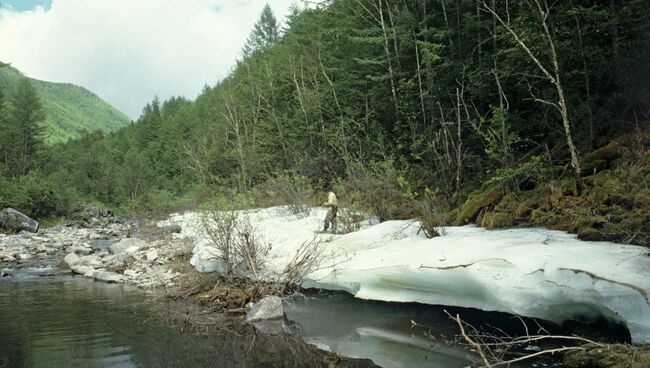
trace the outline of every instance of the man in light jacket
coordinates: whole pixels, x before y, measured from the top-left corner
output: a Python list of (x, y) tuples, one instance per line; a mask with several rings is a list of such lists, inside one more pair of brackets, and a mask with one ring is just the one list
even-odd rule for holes
[(338, 209), (337, 200), (335, 193), (330, 190), (327, 194), (327, 201), (322, 205), (328, 208), (326, 217), (324, 221), (324, 227), (323, 232), (327, 232), (328, 229), (331, 223), (332, 227), (332, 230), (335, 231), (335, 222), (337, 214)]

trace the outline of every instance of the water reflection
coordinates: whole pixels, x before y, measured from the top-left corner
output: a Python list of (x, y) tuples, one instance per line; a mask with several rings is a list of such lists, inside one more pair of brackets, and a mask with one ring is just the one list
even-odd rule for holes
[[(202, 335), (182, 331), (155, 317), (151, 310), (142, 304), (149, 296), (143, 292), (118, 285), (91, 282), (77, 277), (60, 276), (56, 277), (17, 277), (0, 279), (0, 367), (231, 367), (304, 367), (327, 366), (329, 357), (292, 337), (273, 337), (257, 334), (251, 327), (244, 326), (232, 332), (216, 331)], [(352, 366), (364, 367), (370, 366), (369, 362), (352, 362)]]

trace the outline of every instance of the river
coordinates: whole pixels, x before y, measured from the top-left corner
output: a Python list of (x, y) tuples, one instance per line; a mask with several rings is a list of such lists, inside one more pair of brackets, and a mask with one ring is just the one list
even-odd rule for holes
[[(206, 334), (169, 325), (147, 302), (153, 295), (128, 286), (93, 282), (57, 269), (54, 261), (36, 261), (18, 270), (4, 270), (11, 276), (0, 278), (0, 367), (287, 367), (309, 367), (324, 360), (322, 356), (286, 337), (264, 337), (250, 329), (234, 331), (218, 330)], [(345, 356), (371, 359), (381, 367), (441, 367), (450, 368), (467, 366), (476, 356), (452, 343), (457, 330), (442, 308), (415, 304), (383, 303), (357, 300), (347, 294), (329, 292), (291, 298), (286, 303), (286, 314), (289, 319), (298, 323), (304, 339), (313, 345), (335, 351)], [(519, 322), (505, 315), (453, 308), (450, 313), (461, 313), (467, 320), (485, 324), (495, 324), (506, 330)], [(556, 361), (542, 361), (539, 366), (558, 366)], [(372, 366), (367, 362), (355, 362), (353, 366)], [(427, 327), (414, 327), (412, 321)]]

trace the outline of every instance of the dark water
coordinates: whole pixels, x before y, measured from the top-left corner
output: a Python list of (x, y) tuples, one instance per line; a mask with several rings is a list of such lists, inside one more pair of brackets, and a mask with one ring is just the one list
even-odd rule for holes
[[(12, 276), (0, 278), (0, 368), (11, 367), (300, 367), (329, 366), (326, 354), (296, 338), (267, 336), (257, 333), (249, 326), (234, 331), (217, 329), (206, 334), (170, 325), (146, 303), (153, 295), (129, 287), (95, 282), (72, 276), (56, 268), (55, 262), (37, 261), (21, 269), (5, 270)], [(305, 339), (314, 345), (351, 357), (369, 358), (382, 367), (465, 367), (477, 359), (475, 355), (452, 343), (457, 329), (441, 308), (414, 304), (376, 303), (355, 299), (346, 294), (324, 293), (289, 300), (286, 304), (287, 317), (299, 323)], [(499, 324), (504, 328), (509, 328), (503, 316), (463, 310), (463, 317), (469, 320)], [(369, 363), (357, 362), (341, 366), (367, 367)], [(553, 362), (542, 362), (539, 366), (554, 366)], [(411, 321), (424, 325), (429, 327), (413, 327)]]
[(29, 279), (0, 281), (0, 367), (137, 367), (212, 366), (214, 357), (206, 353), (211, 347), (210, 339), (180, 332), (148, 314), (146, 308), (139, 305), (147, 298), (144, 294), (118, 286), (91, 282), (82, 278), (60, 277), (50, 280), (41, 277), (37, 280)]
[[(522, 320), (503, 313), (489, 313), (471, 309), (425, 305), (413, 303), (386, 303), (356, 299), (349, 294), (325, 292), (310, 296), (291, 298), (286, 309), (288, 317), (301, 322), (304, 338), (314, 344), (331, 349), (347, 356), (369, 358), (382, 367), (391, 368), (457, 368), (470, 366), (474, 362), (480, 361), (480, 357), (458, 344), (458, 327), (449, 317), (445, 311), (454, 315), (459, 314), (463, 320), (477, 327), (493, 332), (497, 325), (499, 330), (514, 335), (523, 333)], [(540, 359), (509, 367), (557, 367), (562, 366), (557, 359)], [(526, 320), (527, 324), (536, 323), (531, 320)]]

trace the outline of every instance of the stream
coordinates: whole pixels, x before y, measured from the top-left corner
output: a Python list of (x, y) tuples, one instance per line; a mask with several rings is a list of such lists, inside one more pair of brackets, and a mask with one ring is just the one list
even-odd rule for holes
[[(308, 367), (305, 349), (296, 349), (280, 337), (265, 339), (251, 331), (234, 335), (227, 332), (200, 334), (171, 326), (152, 311), (152, 307), (144, 304), (151, 297), (149, 293), (123, 285), (94, 282), (58, 269), (54, 261), (33, 261), (18, 269), (3, 269), (9, 276), (0, 279), (0, 367), (266, 367)], [(359, 300), (347, 294), (332, 292), (315, 293), (291, 298), (285, 302), (287, 318), (299, 324), (304, 340), (324, 350), (333, 350), (344, 356), (356, 358), (368, 358), (381, 367), (441, 367), (450, 368), (466, 366), (477, 357), (451, 342), (457, 332), (456, 326), (446, 315), (443, 308), (416, 304), (384, 303)], [(506, 330), (520, 323), (508, 315), (463, 309), (447, 309), (452, 313), (460, 313), (468, 321), (498, 325)], [(540, 367), (561, 366), (556, 361), (544, 360), (521, 367)]]

